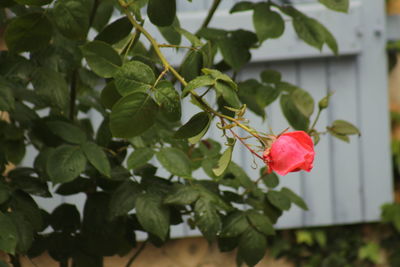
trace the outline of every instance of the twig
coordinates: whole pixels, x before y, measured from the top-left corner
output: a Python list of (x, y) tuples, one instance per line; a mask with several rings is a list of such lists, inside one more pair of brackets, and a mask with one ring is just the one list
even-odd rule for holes
[(126, 265), (126, 267), (130, 267), (132, 264), (144, 249), (148, 241), (146, 241), (148, 240), (144, 241), (136, 252), (129, 260)]
[(202, 22), (201, 28), (206, 28), (209, 24), (216, 11), (218, 7), (221, 2), (221, 0), (214, 0), (210, 9), (203, 23)]

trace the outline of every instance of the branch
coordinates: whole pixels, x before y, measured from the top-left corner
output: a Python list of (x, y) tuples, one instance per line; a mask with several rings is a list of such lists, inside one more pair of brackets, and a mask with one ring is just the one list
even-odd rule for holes
[(202, 24), (200, 29), (202, 28), (206, 28), (208, 26), (218, 7), (221, 2), (221, 0), (214, 0), (212, 5), (207, 15), (207, 16)]
[(132, 256), (129, 260), (126, 265), (126, 267), (130, 267), (132, 264), (144, 249), (147, 243), (147, 240), (143, 242), (139, 248)]

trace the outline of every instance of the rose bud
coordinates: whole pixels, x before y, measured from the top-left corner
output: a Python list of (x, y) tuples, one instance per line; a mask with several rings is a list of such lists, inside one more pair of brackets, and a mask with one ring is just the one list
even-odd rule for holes
[(276, 138), (269, 148), (266, 149), (263, 154), (264, 161), (268, 167), (268, 171), (269, 173), (273, 171), (281, 175), (285, 175), (290, 172), (294, 172), (304, 170), (309, 172), (313, 167), (313, 162), (315, 153), (313, 141), (307, 133), (303, 131), (295, 131), (293, 132), (284, 133)]

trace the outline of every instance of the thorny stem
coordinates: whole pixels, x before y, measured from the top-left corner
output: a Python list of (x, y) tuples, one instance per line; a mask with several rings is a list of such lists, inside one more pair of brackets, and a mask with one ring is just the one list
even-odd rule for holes
[(216, 11), (218, 7), (221, 2), (221, 0), (214, 0), (210, 9), (202, 25), (201, 24), (201, 28), (206, 28), (210, 22)]
[(190, 49), (196, 51), (199, 49), (197, 47), (187, 46), (176, 45), (168, 44), (158, 44), (159, 47), (164, 48), (183, 48)]
[(135, 260), (140, 254), (144, 249), (147, 243), (147, 240), (143, 242), (139, 248), (133, 255), (129, 260), (126, 265), (126, 267), (130, 267)]
[(316, 117), (313, 123), (308, 132), (309, 133), (313, 130), (316, 125), (317, 121), (318, 122), (322, 109), (319, 109)]
[[(169, 63), (161, 51), (159, 45), (156, 40), (152, 37), (150, 33), (145, 30), (134, 18), (130, 12), (127, 8), (127, 4), (123, 0), (119, 0), (119, 4), (124, 8), (124, 12), (127, 17), (134, 27), (146, 37), (151, 44), (156, 54), (160, 60), (165, 69), (168, 69), (184, 87), (188, 84), (185, 80)], [(236, 119), (221, 113), (215, 110), (211, 107), (194, 91), (190, 91), (190, 93), (194, 99), (200, 103), (204, 110), (214, 114), (215, 116), (226, 119), (234, 123), (239, 127), (246, 131), (256, 138), (262, 143), (264, 143), (261, 137), (253, 130)], [(215, 0), (212, 7), (213, 12), (210, 11), (207, 17), (210, 17), (209, 21), (210, 20), (221, 0)], [(203, 24), (203, 25), (207, 26), (209, 22), (207, 18)]]

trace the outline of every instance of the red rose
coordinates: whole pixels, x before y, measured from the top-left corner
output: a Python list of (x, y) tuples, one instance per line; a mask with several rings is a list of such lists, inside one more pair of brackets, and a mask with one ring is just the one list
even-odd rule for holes
[(281, 175), (285, 175), (290, 172), (294, 172), (304, 170), (309, 172), (313, 167), (313, 162), (315, 153), (314, 150), (314, 145), (309, 135), (303, 131), (296, 131), (282, 134), (272, 143), (271, 147), (266, 149), (263, 154), (264, 160), (268, 167), (269, 172), (275, 171), (277, 173)]

